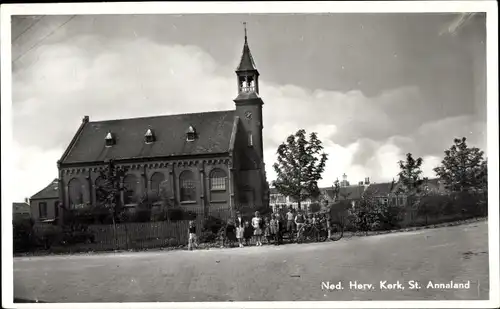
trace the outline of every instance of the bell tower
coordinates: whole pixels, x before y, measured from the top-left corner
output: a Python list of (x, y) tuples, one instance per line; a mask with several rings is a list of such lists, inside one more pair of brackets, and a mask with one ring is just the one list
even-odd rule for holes
[(236, 113), (240, 118), (242, 125), (247, 136), (247, 146), (253, 148), (263, 164), (263, 123), (262, 110), (263, 102), (259, 95), (259, 73), (257, 69), (248, 44), (246, 23), (243, 23), (244, 27), (244, 44), (240, 62), (235, 72), (237, 76), (237, 96), (234, 100), (236, 107)]

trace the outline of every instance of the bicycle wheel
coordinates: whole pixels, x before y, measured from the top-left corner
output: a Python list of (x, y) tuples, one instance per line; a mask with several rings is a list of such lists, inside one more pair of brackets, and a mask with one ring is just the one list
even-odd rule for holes
[(319, 228), (318, 235), (318, 241), (321, 242), (322, 242), (326, 241), (328, 237), (328, 233), (326, 229), (322, 228), (320, 230)]
[(336, 241), (340, 240), (343, 236), (343, 227), (340, 223), (336, 222), (332, 222), (330, 226), (330, 238), (332, 241)]

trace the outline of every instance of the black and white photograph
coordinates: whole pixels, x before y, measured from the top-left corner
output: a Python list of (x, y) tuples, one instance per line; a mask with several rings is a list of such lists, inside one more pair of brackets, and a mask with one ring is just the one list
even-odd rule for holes
[(494, 308), (499, 306), (498, 227), (498, 74), (497, 9), (495, 1), (443, 2), (283, 2), (172, 3), (160, 2), (2, 5), (2, 26), (2, 304), (5, 308), (92, 306), (227, 308), (370, 307), (431, 307)]

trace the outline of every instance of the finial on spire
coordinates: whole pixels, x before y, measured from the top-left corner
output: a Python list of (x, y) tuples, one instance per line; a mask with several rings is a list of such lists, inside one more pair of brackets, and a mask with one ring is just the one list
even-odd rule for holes
[(243, 21), (244, 29), (244, 33), (245, 43), (247, 43), (247, 31), (246, 24), (248, 23), (244, 22)]

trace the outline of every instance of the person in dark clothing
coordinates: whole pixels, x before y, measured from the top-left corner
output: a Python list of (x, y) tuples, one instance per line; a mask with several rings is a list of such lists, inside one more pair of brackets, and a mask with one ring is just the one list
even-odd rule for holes
[(245, 221), (244, 233), (245, 245), (249, 245), (254, 232), (254, 231), (249, 221)]
[(236, 227), (232, 219), (229, 219), (227, 223), (225, 232), (226, 232), (225, 238), (227, 243), (230, 246), (228, 247), (232, 247), (237, 240), (236, 237)]

